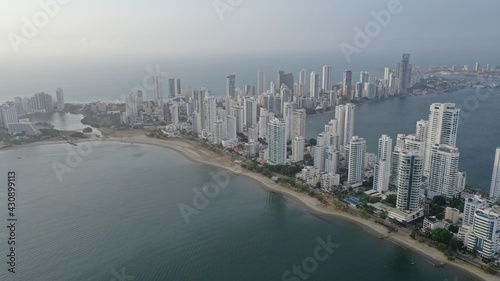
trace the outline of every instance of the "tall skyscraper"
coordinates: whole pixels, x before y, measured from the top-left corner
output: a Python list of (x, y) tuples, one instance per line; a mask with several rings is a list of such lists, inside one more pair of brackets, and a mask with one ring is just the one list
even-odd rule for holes
[(301, 137), (305, 138), (306, 118), (306, 113), (305, 109), (298, 109), (293, 112), (292, 117), (292, 130), (291, 134), (292, 138), (299, 137)]
[(454, 146), (456, 146), (456, 141), (458, 130), (459, 117), (460, 109), (456, 108), (454, 103), (434, 103), (430, 105), (430, 110), (428, 122), (427, 139), (425, 142), (424, 175), (428, 176), (429, 172), (432, 147), (436, 144), (444, 144)]
[(325, 172), (328, 173), (333, 174), (337, 174), (338, 168), (338, 163), (339, 153), (333, 146), (329, 146), (326, 150), (325, 159)]
[(366, 166), (366, 141), (362, 138), (356, 137), (358, 136), (353, 136), (346, 148), (346, 152), (348, 163), (348, 175), (347, 184), (355, 186), (359, 186), (362, 184), (364, 176), (364, 170)]
[(396, 181), (397, 193), (396, 207), (403, 210), (414, 211), (420, 208), (420, 194), (423, 160), (421, 154), (416, 151), (412, 151), (402, 150), (404, 151), (394, 152), (394, 153), (398, 154), (397, 161), (398, 172)]
[(174, 126), (177, 126), (179, 122), (179, 114), (178, 105), (177, 103), (173, 103), (169, 108), (171, 116), (171, 121)]
[(268, 160), (270, 164), (286, 164), (286, 144), (285, 127), (285, 123), (282, 119), (275, 118), (269, 122), (268, 127), (268, 144), (269, 158)]
[(236, 82), (236, 78), (235, 74), (227, 74), (226, 81), (226, 96), (233, 98), (235, 98), (236, 92), (235, 93), (236, 88), (235, 84)]
[(258, 81), (257, 85), (258, 87), (257, 92), (258, 90), (257, 95), (260, 95), (265, 92), (265, 75), (264, 71), (258, 71)]
[(278, 88), (282, 88), (281, 87), (283, 84), (287, 86), (289, 90), (290, 89), (293, 89), (294, 79), (293, 74), (291, 73), (286, 73), (283, 71), (279, 71), (278, 74)]
[(500, 147), (497, 147), (493, 166), (493, 170), (491, 183), (490, 190), (490, 196), (493, 200), (497, 200), (500, 199)]
[(442, 195), (451, 200), (456, 194), (458, 166), (460, 153), (457, 148), (449, 145), (437, 144), (431, 147), (431, 157), (429, 179), (429, 184), (428, 197), (432, 198), (437, 195)]
[(307, 86), (307, 82), (308, 78), (307, 75), (307, 71), (306, 69), (302, 69), (299, 73), (299, 86), (300, 92), (296, 95), (301, 96), (306, 96), (308, 87)]
[(245, 97), (244, 102), (244, 118), (245, 128), (249, 129), (248, 128), (254, 125), (257, 125), (257, 101), (252, 97)]
[(369, 82), (369, 73), (366, 71), (361, 71), (360, 74), (360, 78), (359, 82), (363, 84)]
[(162, 78), (161, 74), (158, 73), (154, 75), (154, 87), (155, 101), (157, 104), (161, 104), (162, 99), (163, 101), (162, 86)]
[(328, 65), (324, 65), (322, 71), (322, 91), (323, 93), (327, 93), (331, 88), (332, 71), (332, 67)]
[(171, 97), (171, 98), (175, 97), (176, 92), (175, 89), (175, 80), (177, 79), (173, 78), (169, 78), (168, 80), (169, 86), (169, 97)]
[(384, 192), (388, 191), (391, 164), (392, 148), (392, 139), (387, 135), (383, 135), (379, 140), (377, 157), (377, 161), (375, 165), (374, 172), (373, 189), (380, 192)]
[(427, 140), (427, 136), (429, 121), (427, 120), (421, 120), (416, 122), (416, 136), (418, 140), (424, 142)]
[(344, 144), (347, 144), (351, 139), (354, 134), (354, 127), (355, 105), (351, 103), (347, 103), (346, 105), (345, 103), (345, 113), (344, 134)]
[(325, 170), (326, 149), (326, 148), (320, 141), (317, 146), (314, 147), (314, 167), (318, 169), (320, 172), (324, 172)]
[(407, 93), (407, 89), (412, 85), (410, 85), (411, 79), (411, 73), (410, 54), (403, 54), (402, 58), (401, 63), (398, 64), (396, 76), (397, 82), (397, 90), (399, 94), (405, 94)]
[(299, 136), (292, 139), (292, 161), (297, 162), (303, 161), (304, 159), (304, 154), (305, 140), (303, 137)]
[(348, 70), (345, 70), (343, 76), (343, 95), (348, 99), (346, 100), (351, 100), (352, 98), (352, 71)]
[(345, 138), (345, 132), (346, 112), (346, 106), (344, 105), (337, 105), (335, 109), (335, 119), (337, 120), (338, 126), (338, 130), (337, 130), (339, 138), (339, 149), (343, 150), (344, 145), (346, 145)]
[(316, 72), (311, 71), (310, 76), (310, 84), (309, 82), (310, 87), (310, 91), (309, 93), (311, 98), (318, 98), (319, 96), (320, 87), (319, 80), (319, 74), (315, 73)]
[(182, 94), (181, 89), (181, 80), (179, 79), (175, 79), (175, 85), (174, 90), (175, 96), (178, 96)]
[(64, 99), (63, 90), (60, 88), (59, 87), (56, 91), (57, 107), (58, 111), (63, 111), (65, 107), (64, 103)]

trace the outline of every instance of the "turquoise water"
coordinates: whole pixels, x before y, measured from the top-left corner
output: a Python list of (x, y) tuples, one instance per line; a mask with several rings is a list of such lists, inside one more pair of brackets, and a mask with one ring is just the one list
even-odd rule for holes
[[(180, 203), (193, 206), (194, 190), (203, 191), (203, 185), (215, 182), (210, 176), (211, 172), (224, 176), (222, 170), (191, 162), (171, 150), (152, 146), (118, 143), (101, 143), (86, 151), (81, 143), (79, 149), (85, 152), (79, 164), (72, 164), (71, 172), (64, 173), (60, 182), (51, 166), (55, 162), (66, 165), (68, 150), (77, 148), (67, 144), (38, 146), (0, 152), (0, 182), (6, 182), (6, 172), (16, 170), (18, 187), (17, 274), (7, 273), (5, 258), (7, 248), (4, 226), (0, 231), (0, 252), (3, 257), (0, 269), (0, 280), (127, 280), (123, 274), (136, 280), (282, 280), (283, 273), (313, 256), (319, 244), (318, 239), (329, 240), (339, 246), (323, 261), (317, 262), (317, 268), (308, 273), (307, 280), (472, 280), (465, 275), (450, 267), (438, 269), (414, 254), (388, 241), (379, 239), (358, 226), (339, 219), (311, 214), (289, 198), (280, 194), (266, 191), (247, 178), (230, 175), (228, 185), (209, 201), (208, 205), (186, 223), (179, 210)], [(0, 208), (0, 222), (6, 223), (6, 208)], [(0, 193), (1, 207), (6, 202), (5, 193)]]

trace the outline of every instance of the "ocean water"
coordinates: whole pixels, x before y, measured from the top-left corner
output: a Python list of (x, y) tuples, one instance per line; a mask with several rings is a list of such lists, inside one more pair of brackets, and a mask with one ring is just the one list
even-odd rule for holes
[[(203, 185), (215, 182), (209, 173), (217, 174), (224, 180), (226, 176), (222, 170), (191, 162), (169, 149), (144, 145), (104, 142), (87, 150), (80, 144), (81, 151), (86, 151), (80, 163), (71, 162), (71, 172), (64, 173), (60, 182), (52, 168), (53, 162), (65, 165), (68, 151), (79, 148), (67, 144), (47, 145), (0, 151), (0, 180), (5, 183), (7, 171), (16, 170), (17, 194), (17, 262), (15, 275), (7, 272), (5, 257), (7, 250), (6, 231), (3, 226), (0, 231), (2, 262), (0, 266), (0, 280), (133, 280), (184, 280), (427, 280), (473, 280), (450, 266), (439, 270), (422, 258), (388, 241), (379, 239), (358, 226), (336, 218), (313, 215), (289, 198), (278, 193), (266, 191), (248, 178), (227, 174), (228, 184), (195, 215), (190, 216), (188, 225), (178, 209), (182, 203), (193, 207), (194, 190), (203, 191)], [(324, 261), (308, 264), (307, 279), (282, 279), (283, 273), (310, 260), (319, 244), (318, 239), (329, 240), (337, 246)], [(0, 208), (0, 221), (6, 223), (6, 208)], [(6, 203), (5, 193), (1, 192), (0, 200)]]

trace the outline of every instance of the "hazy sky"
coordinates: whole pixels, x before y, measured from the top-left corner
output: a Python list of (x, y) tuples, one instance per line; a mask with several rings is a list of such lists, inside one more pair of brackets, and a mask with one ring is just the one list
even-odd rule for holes
[[(354, 45), (355, 27), (363, 29), (373, 18), (370, 12), (386, 9), (389, 2), (399, 2), (402, 12), (393, 15), (388, 25), (381, 28), (379, 32), (362, 51), (374, 55), (390, 52), (399, 54), (404, 52), (463, 57), (467, 56), (471, 60), (500, 60), (498, 55), (500, 48), (500, 0), (420, 0), (416, 1), (406, 0), (234, 0), (137, 0), (69, 0), (67, 4), (58, 4), (59, 11), (48, 17), (47, 24), (26, 38), (23, 34), (23, 17), (34, 23), (36, 14), (43, 25), (43, 11), (38, 2), (53, 2), (57, 0), (23, 0), (19, 1), (2, 1), (0, 5), (0, 32), (3, 36), (0, 42), (1, 62), (5, 63), (41, 60), (126, 58), (164, 56), (179, 57), (193, 57), (231, 55), (314, 54), (341, 55), (339, 45), (343, 42)], [(231, 9), (217, 13), (214, 3), (223, 9), (224, 4)], [(11, 42), (16, 37), (19, 52), (15, 52)]]

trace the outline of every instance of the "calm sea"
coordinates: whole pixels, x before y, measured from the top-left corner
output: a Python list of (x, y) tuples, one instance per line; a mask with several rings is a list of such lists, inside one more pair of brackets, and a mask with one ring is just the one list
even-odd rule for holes
[[(409, 251), (368, 233), (360, 227), (338, 219), (310, 214), (287, 197), (259, 188), (258, 184), (243, 177), (230, 175), (228, 184), (186, 223), (179, 210), (180, 203), (193, 206), (194, 190), (203, 191), (203, 185), (213, 182), (209, 172), (222, 173), (220, 170), (191, 162), (171, 150), (152, 146), (118, 143), (101, 143), (88, 150), (81, 144), (77, 147), (66, 144), (38, 146), (12, 150), (0, 151), (0, 182), (5, 183), (7, 170), (16, 170), (17, 191), (17, 262), (15, 275), (7, 272), (6, 257), (7, 249), (5, 225), (0, 230), (1, 250), (0, 280), (222, 280), (282, 280), (283, 273), (306, 261), (309, 270), (303, 278), (287, 280), (472, 280), (465, 275), (450, 267), (439, 269)], [(59, 181), (52, 167), (55, 162), (65, 166), (69, 152), (77, 148), (86, 151), (80, 162), (71, 162), (70, 168)], [(312, 262), (311, 258), (319, 244), (318, 239), (329, 240), (339, 246), (323, 261)], [(7, 208), (0, 208), (0, 222), (6, 224)], [(3, 190), (0, 196), (3, 207), (7, 201)]]

